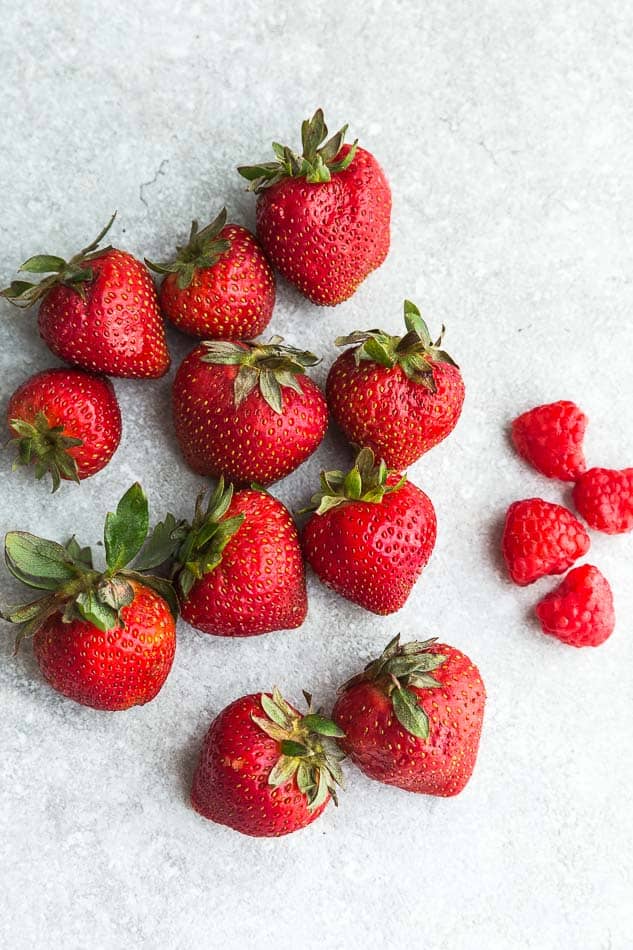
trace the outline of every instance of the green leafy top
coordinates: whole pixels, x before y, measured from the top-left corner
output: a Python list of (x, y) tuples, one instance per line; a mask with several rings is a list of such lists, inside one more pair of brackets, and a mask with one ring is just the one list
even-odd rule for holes
[(432, 364), (442, 362), (458, 367), (450, 355), (441, 348), (443, 337), (445, 330), (444, 325), (437, 340), (433, 343), (428, 327), (419, 310), (412, 302), (404, 300), (404, 319), (407, 332), (404, 336), (393, 336), (379, 329), (356, 331), (347, 336), (337, 338), (335, 342), (337, 346), (357, 345), (354, 355), (357, 367), (364, 360), (371, 361), (390, 369), (397, 365), (401, 367), (409, 379), (424, 386), (432, 392), (437, 391), (433, 375)]
[(213, 570), (220, 564), (224, 549), (246, 519), (244, 513), (225, 518), (233, 497), (233, 485), (226, 487), (222, 476), (205, 507), (204, 503), (205, 491), (201, 492), (196, 501), (194, 516), (190, 525), (186, 520), (177, 521), (171, 514), (155, 528), (139, 559), (140, 569), (150, 569), (173, 559), (172, 572), (176, 577), (176, 582), (184, 599), (188, 597), (194, 582)]
[(419, 704), (418, 696), (409, 687), (432, 689), (443, 686), (431, 673), (440, 668), (447, 659), (445, 655), (435, 653), (430, 650), (437, 638), (400, 644), (400, 635), (396, 635), (389, 643), (379, 658), (369, 663), (362, 673), (352, 678), (341, 687), (341, 692), (361, 682), (368, 681), (377, 683), (391, 699), (393, 709), (397, 719), (411, 735), (426, 740), (429, 735), (429, 722), (427, 714)]
[(337, 470), (321, 472), (320, 479), (321, 484), (320, 491), (313, 495), (309, 505), (301, 512), (314, 511), (321, 516), (333, 508), (349, 502), (366, 502), (380, 504), (385, 495), (399, 490), (407, 480), (404, 474), (395, 484), (388, 484), (388, 478), (395, 473), (387, 469), (384, 460), (376, 465), (373, 450), (364, 447), (358, 454), (354, 466), (347, 473)]
[(19, 267), (19, 271), (40, 274), (52, 274), (37, 283), (20, 280), (13, 281), (10, 286), (0, 291), (1, 295), (20, 308), (27, 309), (43, 297), (55, 284), (62, 284), (73, 289), (85, 300), (86, 293), (84, 284), (91, 281), (94, 276), (93, 269), (84, 265), (112, 249), (110, 245), (99, 250), (98, 246), (111, 227), (116, 216), (116, 211), (108, 223), (93, 242), (80, 251), (68, 261), (60, 257), (51, 255), (37, 255), (29, 259)]
[(166, 600), (175, 617), (177, 610), (177, 601), (171, 584), (163, 578), (139, 573), (140, 565), (129, 566), (139, 553), (146, 539), (149, 523), (147, 499), (139, 483), (135, 483), (122, 497), (115, 511), (106, 515), (104, 534), (106, 570), (102, 572), (94, 570), (90, 548), (80, 548), (73, 537), (65, 546), (25, 532), (9, 532), (5, 539), (5, 562), (12, 575), (29, 587), (49, 593), (28, 604), (3, 609), (0, 614), (3, 619), (22, 625), (17, 637), (17, 645), (26, 636), (32, 635), (51, 616), (60, 612), (65, 623), (81, 617), (103, 631), (122, 625), (121, 609), (132, 602), (134, 594), (130, 581), (136, 581), (153, 589)]
[(300, 792), (306, 797), (309, 811), (314, 811), (324, 803), (328, 795), (338, 804), (336, 786), (344, 787), (344, 779), (340, 763), (344, 757), (335, 740), (344, 737), (344, 732), (331, 720), (323, 716), (320, 710), (313, 710), (311, 694), (303, 692), (309, 710), (302, 717), (286, 701), (276, 687), (271, 696), (263, 692), (260, 699), (264, 716), (251, 716), (254, 723), (279, 744), (280, 756), (269, 775), (268, 784), (275, 787), (283, 786), (295, 778)]
[(17, 447), (17, 456), (13, 466), (14, 471), (18, 466), (34, 463), (36, 479), (40, 479), (48, 472), (51, 476), (53, 493), (59, 488), (62, 477), (79, 482), (77, 461), (68, 450), (83, 444), (82, 439), (64, 435), (64, 425), (51, 426), (43, 412), (38, 412), (32, 423), (20, 418), (9, 419), (11, 428), (17, 435), (10, 442)]
[(145, 259), (146, 265), (155, 272), (163, 274), (173, 273), (177, 275), (177, 285), (179, 289), (185, 289), (191, 284), (195, 271), (209, 268), (215, 265), (219, 258), (230, 249), (230, 242), (219, 237), (220, 233), (226, 225), (227, 219), (227, 211), (224, 207), (216, 218), (208, 225), (199, 232), (198, 227), (198, 222), (194, 220), (191, 227), (188, 243), (182, 246), (177, 246), (177, 254), (173, 260), (165, 263), (158, 263)]
[(240, 366), (234, 385), (234, 402), (237, 409), (257, 385), (266, 403), (277, 413), (281, 414), (283, 410), (282, 387), (288, 387), (302, 394), (302, 389), (298, 377), (305, 374), (307, 367), (317, 365), (321, 359), (310, 352), (283, 345), (283, 337), (273, 336), (267, 344), (252, 342), (235, 343), (224, 341), (207, 341), (201, 344), (208, 350), (201, 360), (211, 363)]
[(239, 166), (237, 170), (249, 183), (248, 190), (260, 192), (287, 177), (304, 178), (311, 183), (322, 183), (331, 181), (331, 175), (344, 170), (353, 162), (357, 148), (357, 139), (352, 145), (347, 153), (342, 159), (336, 160), (344, 141), (348, 126), (344, 126), (326, 142), (328, 132), (322, 109), (317, 109), (312, 118), (304, 120), (301, 130), (302, 146), (302, 155), (298, 154), (288, 147), (275, 142), (271, 145), (278, 160), (250, 166)]

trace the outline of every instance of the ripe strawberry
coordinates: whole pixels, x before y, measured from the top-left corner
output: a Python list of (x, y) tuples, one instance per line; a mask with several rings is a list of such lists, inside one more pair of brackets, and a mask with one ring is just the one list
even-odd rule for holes
[(580, 557), (586, 553), (590, 545), (590, 539), (585, 529), (568, 509), (539, 498), (532, 498), (512, 503), (507, 512), (502, 544), (504, 557), (512, 580), (523, 587), (546, 575), (563, 573)]
[(303, 528), (303, 547), (306, 558), (321, 581), (344, 597), (377, 614), (389, 614), (402, 608), (432, 552), (436, 538), (436, 517), (432, 503), (424, 492), (395, 472), (388, 471), (384, 461), (376, 467), (371, 449), (362, 449), (351, 472), (324, 472), (321, 476), (321, 491), (312, 497), (310, 509), (316, 510)]
[(480, 672), (471, 660), (453, 647), (437, 643), (434, 639), (400, 645), (397, 635), (378, 659), (368, 664), (363, 672), (343, 685), (332, 714), (333, 719), (345, 733), (340, 745), (353, 762), (370, 778), (409, 791), (446, 797), (460, 793), (471, 777), (476, 760), (482, 725), (486, 694)]
[(615, 624), (615, 618), (612, 592), (608, 581), (596, 567), (585, 564), (570, 571), (559, 586), (540, 601), (536, 608), (536, 613), (540, 621), (544, 633), (553, 635), (563, 642), (576, 647), (600, 645), (612, 634)]
[(175, 650), (175, 620), (177, 601), (171, 585), (163, 579), (139, 573), (142, 565), (138, 558), (134, 569), (127, 566), (137, 555), (144, 543), (148, 528), (148, 505), (141, 486), (137, 483), (128, 490), (119, 503), (116, 512), (107, 514), (104, 535), (107, 570), (94, 570), (90, 548), (81, 548), (73, 538), (66, 546), (23, 532), (9, 532), (5, 540), (5, 559), (10, 573), (30, 587), (47, 591), (39, 600), (3, 611), (2, 618), (21, 625), (15, 648), (25, 636), (34, 636), (34, 653), (43, 675), (54, 689), (84, 705), (103, 710), (120, 710), (151, 701), (160, 690), (171, 668)]
[(318, 819), (332, 797), (336, 804), (336, 785), (344, 784), (339, 762), (342, 756), (332, 737), (340, 737), (343, 733), (334, 723), (312, 710), (310, 696), (305, 694), (309, 706), (307, 715), (302, 716), (275, 689), (272, 694), (251, 694), (234, 701), (217, 716), (205, 737), (191, 792), (191, 804), (204, 817), (254, 837), (278, 837), (298, 830)]
[(356, 144), (343, 145), (347, 125), (323, 144), (328, 132), (322, 112), (319, 108), (312, 118), (302, 123), (302, 155), (298, 155), (289, 148), (273, 143), (276, 161), (238, 168), (238, 172), (250, 182), (249, 189), (257, 193), (257, 234), (266, 254), (274, 266), (312, 302), (323, 305), (335, 305), (351, 297), (361, 282), (386, 259), (390, 241), (391, 194), (385, 175), (374, 157)]
[(93, 371), (121, 377), (162, 377), (170, 365), (163, 324), (158, 308), (155, 288), (147, 268), (128, 253), (109, 247), (98, 249), (98, 245), (109, 229), (115, 215), (93, 243), (66, 262), (63, 258), (47, 255), (38, 255), (27, 260), (19, 270), (50, 275), (38, 284), (17, 280), (0, 293), (20, 308), (28, 308), (40, 299), (39, 322), (40, 334), (53, 353), (66, 362)]
[(121, 434), (121, 419), (120, 410), (112, 384), (106, 378), (71, 369), (51, 369), (36, 374), (23, 383), (13, 394), (8, 404), (7, 418), (18, 448), (18, 456), (15, 464), (35, 464), (35, 476), (40, 479), (45, 473), (50, 472), (54, 492), (59, 487), (61, 479), (70, 479), (78, 482), (100, 471), (110, 460), (119, 445)]
[(177, 248), (177, 257), (169, 263), (160, 264), (145, 260), (149, 268), (165, 276), (159, 292), (160, 307), (164, 315), (183, 332), (206, 339), (251, 339), (262, 333), (271, 320), (275, 299), (275, 279), (274, 274), (259, 244), (246, 228), (233, 224), (226, 224), (227, 212), (224, 208), (215, 220), (198, 233), (198, 223), (193, 220), (188, 244)]
[(156, 528), (152, 540), (146, 549), (145, 564), (154, 567), (171, 557), (175, 561), (174, 573), (181, 604), (181, 616), (195, 628), (219, 636), (251, 636), (277, 630), (298, 628), (304, 622), (307, 610), (304, 568), (297, 530), (289, 513), (283, 504), (266, 492), (248, 489), (236, 493), (221, 480), (205, 508), (203, 504), (204, 492), (198, 498), (192, 524), (177, 522), (170, 516)]
[(571, 401), (560, 401), (554, 403), (538, 406), (524, 413), (513, 421), (511, 431), (512, 439), (517, 452), (535, 468), (547, 477), (560, 479), (566, 481), (575, 481), (586, 469), (583, 447), (583, 440), (588, 420), (584, 413)]
[(443, 334), (433, 343), (427, 326), (415, 305), (405, 300), (404, 316), (407, 333), (403, 336), (392, 336), (380, 330), (360, 331), (336, 340), (337, 346), (360, 344), (338, 357), (329, 371), (326, 390), (328, 404), (333, 417), (352, 443), (369, 447), (392, 468), (404, 469), (449, 435), (459, 419), (465, 395), (464, 383), (460, 371), (449, 355), (440, 348)]
[(266, 486), (288, 475), (315, 451), (325, 435), (328, 419), (327, 406), (322, 392), (305, 373), (305, 368), (319, 362), (313, 354), (281, 345), (282, 337), (273, 337), (268, 344), (219, 342), (206, 342), (199, 345), (185, 358), (176, 375), (173, 387), (173, 409), (176, 434), (186, 461), (196, 473), (217, 477), (221, 475), (238, 485), (257, 483)]
[(574, 487), (573, 493), (574, 503), (578, 511), (592, 529), (610, 534), (615, 534), (627, 532), (633, 529), (633, 468), (618, 470), (599, 468), (592, 468), (581, 476)]

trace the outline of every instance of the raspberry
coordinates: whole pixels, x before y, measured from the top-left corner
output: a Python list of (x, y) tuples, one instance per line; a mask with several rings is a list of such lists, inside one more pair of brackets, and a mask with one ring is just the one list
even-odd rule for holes
[(615, 621), (612, 590), (608, 581), (597, 568), (591, 565), (583, 565), (572, 570), (557, 588), (541, 600), (535, 609), (544, 633), (553, 635), (563, 642), (575, 647), (590, 646), (597, 646), (604, 642), (613, 632)]
[(548, 574), (562, 574), (580, 557), (586, 553), (590, 545), (590, 539), (585, 529), (568, 509), (539, 498), (532, 498), (513, 503), (507, 512), (502, 544), (504, 557), (512, 580), (523, 587)]
[(539, 406), (521, 415), (512, 423), (511, 434), (514, 445), (518, 453), (536, 469), (547, 477), (560, 479), (566, 481), (574, 481), (587, 469), (583, 451), (583, 441), (588, 419), (584, 413), (571, 401), (560, 401)]
[(623, 533), (633, 529), (633, 468), (614, 470), (602, 468), (592, 468), (582, 475), (574, 487), (573, 497), (576, 508), (592, 529), (611, 534)]

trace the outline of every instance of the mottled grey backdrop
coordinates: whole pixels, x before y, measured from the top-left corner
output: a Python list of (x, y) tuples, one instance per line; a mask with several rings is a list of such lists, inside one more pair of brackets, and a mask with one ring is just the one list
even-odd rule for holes
[[(210, 947), (376, 948), (418, 946), (428, 950), (626, 950), (632, 940), (632, 537), (595, 537), (590, 557), (613, 582), (619, 619), (614, 639), (598, 651), (575, 652), (541, 636), (530, 610), (551, 583), (520, 591), (507, 583), (497, 553), (500, 520), (509, 501), (535, 493), (558, 502), (568, 492), (530, 472), (508, 449), (506, 427), (513, 415), (543, 400), (575, 397), (592, 418), (586, 447), (591, 464), (633, 465), (633, 241), (633, 12), (628, 2), (477, 0), (325, 3), (148, 1), (2, 3), (1, 273), (7, 283), (16, 264), (37, 251), (70, 254), (94, 235), (116, 207), (115, 243), (158, 260), (186, 233), (193, 215), (207, 222), (226, 201), (234, 220), (253, 225), (253, 204), (233, 166), (267, 157), (270, 140), (296, 143), (300, 120), (322, 104), (332, 127), (345, 123), (383, 163), (394, 193), (393, 243), (388, 261), (349, 302), (333, 310), (318, 310), (282, 284), (271, 329), (324, 355), (316, 377), (324, 381), (336, 334), (379, 324), (396, 331), (405, 294), (418, 302), (434, 330), (447, 323), (447, 344), (462, 365), (469, 395), (456, 434), (410, 470), (438, 507), (439, 539), (432, 562), (401, 615), (375, 619), (310, 581), (310, 617), (301, 631), (239, 642), (214, 640), (182, 626), (174, 670), (159, 698), (146, 708), (112, 716), (81, 709), (44, 686), (27, 647), (15, 661), (7, 628), (0, 667), (0, 875), (0, 942), (13, 948), (189, 950)], [(238, 694), (279, 684), (295, 700), (305, 686), (329, 705), (337, 684), (399, 629), (406, 637), (440, 635), (478, 661), (490, 693), (480, 758), (472, 783), (455, 801), (423, 798), (374, 785), (350, 768), (344, 801), (304, 833), (279, 841), (252, 841), (197, 818), (186, 799), (195, 754), (211, 716)], [(103, 514), (135, 478), (144, 481), (154, 511), (186, 514), (200, 482), (180, 462), (169, 421), (169, 379), (156, 382), (116, 381), (126, 432), (113, 464), (81, 487), (65, 486), (54, 499), (2, 456), (2, 529), (23, 528), (61, 539), (75, 529), (86, 540), (97, 540)], [(26, 376), (55, 362), (37, 338), (34, 316), (0, 308), (1, 403)], [(348, 458), (342, 442), (332, 435), (315, 458), (275, 490), (294, 507), (306, 500), (320, 468)], [(176, 363), (191, 344), (172, 332), (169, 340)], [(0, 590), (6, 598), (18, 593), (3, 574)]]

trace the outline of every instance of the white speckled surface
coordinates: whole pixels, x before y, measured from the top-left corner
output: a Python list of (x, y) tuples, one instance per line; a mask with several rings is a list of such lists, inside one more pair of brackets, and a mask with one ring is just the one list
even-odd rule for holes
[[(310, 617), (301, 631), (238, 642), (214, 640), (182, 626), (174, 670), (156, 702), (120, 715), (99, 714), (66, 701), (43, 684), (28, 648), (14, 661), (8, 627), (1, 641), (0, 943), (15, 950), (236, 947), (372, 948), (422, 946), (427, 950), (626, 950), (633, 940), (632, 864), (633, 537), (594, 537), (590, 558), (612, 579), (619, 621), (613, 639), (598, 651), (574, 651), (542, 637), (529, 612), (550, 581), (522, 591), (506, 582), (497, 555), (500, 520), (509, 501), (536, 493), (557, 501), (567, 493), (529, 470), (509, 450), (504, 429), (513, 415), (543, 400), (575, 397), (592, 418), (586, 447), (591, 464), (633, 465), (633, 172), (633, 13), (628, 3), (549, 0), (350, 2), (333, 6), (275, 1), (110, 3), (2, 4), (2, 281), (32, 252), (72, 253), (119, 208), (113, 239), (133, 252), (159, 258), (186, 232), (192, 215), (207, 221), (225, 200), (237, 221), (253, 224), (253, 201), (232, 169), (237, 162), (266, 158), (271, 138), (294, 143), (301, 119), (322, 103), (332, 127), (345, 121), (385, 166), (394, 194), (393, 243), (388, 261), (349, 302), (333, 310), (317, 310), (282, 284), (271, 329), (324, 354), (317, 378), (324, 380), (337, 333), (378, 324), (397, 329), (404, 295), (418, 301), (434, 327), (447, 323), (447, 343), (462, 365), (469, 390), (464, 415), (454, 436), (413, 468), (410, 476), (431, 494), (439, 514), (439, 541), (431, 563), (402, 614), (381, 620), (367, 615), (310, 581)], [(471, 785), (455, 800), (432, 800), (381, 787), (348, 768), (348, 794), (309, 829), (283, 840), (251, 841), (196, 817), (186, 801), (198, 744), (212, 716), (236, 695), (278, 684), (295, 700), (304, 686), (330, 704), (337, 684), (398, 630), (408, 636), (439, 635), (468, 652), (480, 665), (490, 695), (479, 762)], [(2, 527), (97, 541), (103, 514), (135, 477), (144, 480), (155, 514), (168, 507), (184, 515), (199, 483), (181, 464), (168, 421), (169, 382), (116, 382), (126, 433), (113, 465), (80, 487), (66, 485), (54, 499), (2, 457)], [(1, 306), (0, 345), (2, 404), (26, 375), (55, 362), (37, 337), (35, 319)], [(306, 498), (320, 466), (345, 457), (342, 442), (331, 436), (317, 457), (278, 487), (278, 496), (295, 506)], [(191, 344), (172, 332), (170, 342), (176, 363)], [(18, 593), (2, 574), (2, 596)]]

